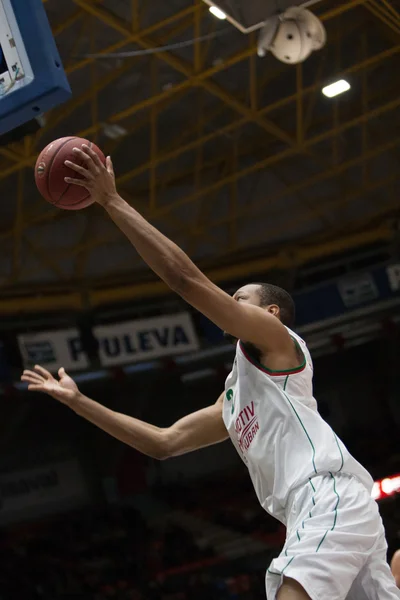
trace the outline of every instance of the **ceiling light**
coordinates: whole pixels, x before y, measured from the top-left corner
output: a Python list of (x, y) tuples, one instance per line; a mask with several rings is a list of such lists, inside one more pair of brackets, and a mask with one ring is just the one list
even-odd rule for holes
[(215, 6), (210, 6), (209, 9), (210, 13), (212, 14), (217, 18), (221, 20), (222, 20), (226, 19), (226, 15), (222, 10)]
[(345, 80), (339, 80), (327, 86), (322, 89), (322, 92), (326, 97), (331, 98), (341, 94), (349, 90), (350, 90), (350, 84)]
[(103, 132), (108, 138), (113, 139), (113, 140), (118, 139), (124, 136), (128, 133), (126, 129), (119, 125), (115, 124), (111, 124), (105, 123), (103, 126)]

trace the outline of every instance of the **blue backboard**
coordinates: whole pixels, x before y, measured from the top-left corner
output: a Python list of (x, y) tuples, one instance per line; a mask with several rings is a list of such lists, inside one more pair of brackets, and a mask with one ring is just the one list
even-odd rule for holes
[(0, 0), (0, 135), (8, 132), (70, 98), (71, 91), (41, 0)]

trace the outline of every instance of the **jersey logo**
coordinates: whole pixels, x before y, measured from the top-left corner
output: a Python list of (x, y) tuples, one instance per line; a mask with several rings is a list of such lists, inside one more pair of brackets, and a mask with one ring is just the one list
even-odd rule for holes
[(235, 422), (235, 430), (240, 451), (244, 455), (249, 449), (259, 430), (259, 422), (255, 410), (254, 401), (245, 406), (238, 416)]
[(226, 398), (228, 402), (232, 401), (231, 414), (235, 413), (234, 412), (234, 409), (235, 407), (233, 399), (234, 395), (233, 389), (228, 389), (226, 393)]

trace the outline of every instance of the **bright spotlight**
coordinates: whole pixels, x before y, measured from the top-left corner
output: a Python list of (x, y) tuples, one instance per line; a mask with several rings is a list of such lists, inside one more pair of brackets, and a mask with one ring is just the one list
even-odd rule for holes
[(322, 89), (322, 93), (328, 98), (332, 98), (343, 93), (347, 91), (351, 88), (350, 84), (345, 80), (339, 80), (327, 86)]
[(221, 20), (222, 20), (226, 19), (226, 15), (222, 10), (215, 6), (210, 6), (209, 9), (210, 13), (212, 14), (217, 18)]

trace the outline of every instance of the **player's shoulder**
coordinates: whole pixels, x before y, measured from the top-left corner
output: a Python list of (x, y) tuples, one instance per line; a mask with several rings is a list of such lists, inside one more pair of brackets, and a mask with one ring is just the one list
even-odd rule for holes
[(305, 346), (306, 346), (306, 343), (302, 337), (297, 333), (291, 329), (287, 326), (285, 326), (286, 329), (291, 337), (295, 339), (300, 343)]
[(391, 563), (392, 567), (395, 566), (396, 566), (397, 569), (400, 570), (400, 549), (398, 549), (394, 554), (392, 558)]
[(311, 355), (306, 342), (299, 334), (290, 329), (291, 328), (286, 327), (290, 335), (295, 342), (298, 348), (300, 353), (303, 355), (303, 359), (305, 359), (307, 364), (313, 372), (313, 363)]
[(391, 563), (391, 569), (396, 582), (396, 584), (400, 589), (400, 549), (395, 552), (395, 553), (392, 558)]

